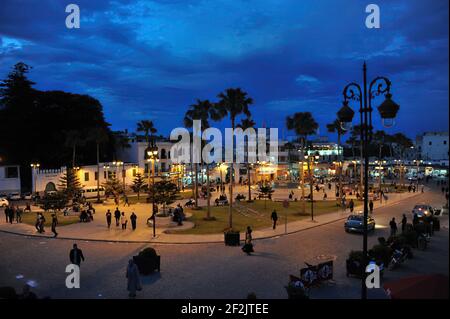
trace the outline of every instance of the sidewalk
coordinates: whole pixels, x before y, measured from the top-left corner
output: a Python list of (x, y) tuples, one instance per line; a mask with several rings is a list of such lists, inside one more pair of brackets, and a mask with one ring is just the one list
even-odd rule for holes
[[(172, 233), (168, 234), (163, 232), (169, 227), (156, 227), (156, 238), (152, 237), (152, 228), (147, 226), (145, 218), (138, 218), (137, 230), (133, 231), (129, 229), (123, 230), (114, 224), (114, 218), (110, 230), (106, 227), (103, 216), (98, 216), (93, 223), (78, 223), (58, 228), (59, 239), (113, 242), (146, 243), (165, 244), (186, 244), (219, 243), (223, 244), (224, 240), (223, 233), (203, 235), (178, 234)], [(285, 217), (280, 213), (279, 223), (276, 230), (269, 228), (265, 228), (253, 231), (253, 239), (256, 240), (277, 237), (302, 231), (346, 219), (349, 214), (349, 209), (345, 212), (341, 211), (320, 215), (314, 218), (314, 222), (308, 219), (292, 222), (288, 222), (286, 228)], [(8, 224), (3, 221), (0, 225), (0, 231), (3, 232), (26, 236), (49, 238), (53, 237), (50, 229), (47, 229), (45, 234), (38, 234), (33, 226), (25, 224)], [(414, 193), (389, 194), (389, 199), (387, 203), (384, 200), (382, 205), (379, 201), (374, 202), (374, 210), (380, 207), (387, 207), (421, 194), (419, 191)], [(190, 228), (194, 225), (189, 222), (185, 222), (183, 228)], [(156, 223), (160, 225), (168, 222), (159, 218)], [(362, 210), (362, 206), (356, 206), (354, 211)], [(241, 233), (241, 240), (244, 240), (245, 233)], [(128, 226), (130, 229), (130, 222)]]

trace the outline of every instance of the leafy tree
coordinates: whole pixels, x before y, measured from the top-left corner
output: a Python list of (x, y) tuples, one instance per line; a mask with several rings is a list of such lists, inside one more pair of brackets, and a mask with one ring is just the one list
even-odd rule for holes
[(68, 199), (66, 195), (62, 192), (60, 191), (54, 194), (50, 194), (46, 193), (41, 199), (40, 198), (39, 205), (42, 210), (47, 211), (51, 209), (56, 210), (60, 210), (64, 208), (67, 204), (68, 203)]
[[(83, 146), (78, 143), (68, 142), (70, 131), (79, 134), (79, 139), (85, 141), (88, 137), (86, 133), (92, 128), (97, 128), (103, 130), (105, 134), (110, 135), (109, 124), (105, 122), (102, 107), (99, 101), (87, 95), (72, 94), (60, 91), (40, 91), (33, 88), (34, 83), (26, 78), (31, 67), (21, 62), (16, 64), (6, 78), (0, 84), (0, 116), (1, 120), (0, 131), (0, 154), (5, 162), (17, 164), (21, 166), (22, 189), (30, 188), (31, 173), (29, 169), (31, 161), (38, 161), (42, 167), (58, 167), (74, 161), (74, 144), (76, 148), (77, 161), (81, 164), (95, 161), (95, 149), (93, 144), (87, 143)], [(113, 145), (110, 145), (105, 153), (105, 157), (112, 153)]]
[[(233, 131), (236, 127), (236, 119), (240, 114), (244, 114), (249, 118), (251, 114), (249, 107), (253, 103), (253, 99), (249, 97), (247, 93), (243, 91), (239, 88), (230, 88), (223, 92), (218, 94), (219, 101), (216, 103), (212, 118), (215, 120), (220, 120), (227, 116), (230, 118), (231, 124)], [(233, 197), (234, 175), (234, 162), (230, 168), (230, 194), (229, 217), (229, 228), (232, 229), (232, 215)]]
[(144, 176), (140, 173), (137, 173), (134, 180), (133, 179), (133, 183), (131, 186), (131, 190), (132, 188), (133, 192), (137, 193), (138, 201), (140, 198), (140, 193), (146, 190), (147, 190), (147, 184), (146, 184)]
[(153, 185), (150, 186), (149, 193), (149, 198), (154, 199), (154, 203), (163, 205), (163, 209), (165, 210), (165, 206), (173, 203), (177, 198), (178, 189), (176, 184), (170, 181), (166, 180), (162, 180), (157, 182)]
[(272, 187), (268, 184), (261, 184), (258, 191), (259, 194), (257, 195), (264, 198), (264, 207), (266, 210), (266, 204), (267, 198), (270, 199), (271, 199), (272, 194), (275, 192)]
[(80, 193), (82, 189), (82, 187), (76, 170), (72, 168), (68, 168), (61, 178), (60, 178), (58, 187), (61, 192), (65, 195), (68, 200), (71, 200), (77, 197)]
[(105, 190), (105, 196), (113, 196), (114, 198), (116, 203), (118, 203), (120, 198), (120, 195), (123, 194), (124, 190), (123, 189), (123, 185), (117, 178), (113, 177), (111, 178), (110, 178), (102, 184)]

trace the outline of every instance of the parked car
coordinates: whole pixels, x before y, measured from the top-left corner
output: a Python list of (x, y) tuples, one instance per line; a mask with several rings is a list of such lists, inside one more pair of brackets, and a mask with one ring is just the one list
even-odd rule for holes
[(20, 200), (21, 198), (20, 194), (18, 193), (11, 193), (8, 195), (8, 199), (11, 200)]
[[(344, 225), (344, 228), (346, 232), (363, 232), (364, 224), (364, 216), (361, 212), (359, 213), (350, 215), (346, 221)], [(375, 230), (375, 221), (373, 218), (369, 216), (367, 220), (367, 231), (371, 231)]]
[(27, 200), (32, 200), (32, 194), (30, 192), (26, 192), (28, 193), (24, 193), (22, 196), (22, 199)]
[(9, 206), (9, 203), (7, 199), (2, 197), (1, 199), (0, 197), (0, 207), (4, 207)]
[(434, 214), (434, 210), (431, 206), (427, 204), (422, 203), (420, 204), (416, 204), (413, 209), (412, 211), (412, 215), (417, 214), (418, 217), (421, 218)]

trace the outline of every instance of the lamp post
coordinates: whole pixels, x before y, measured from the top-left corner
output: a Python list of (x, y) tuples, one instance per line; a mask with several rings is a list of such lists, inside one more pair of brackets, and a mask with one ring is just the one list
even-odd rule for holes
[(313, 202), (314, 204), (313, 189), (313, 171), (312, 166), (314, 161), (319, 159), (319, 157), (320, 157), (318, 152), (317, 151), (314, 155), (310, 154), (305, 155), (304, 157), (307, 162), (308, 171), (310, 188), (311, 211), (311, 221), (314, 221), (314, 207)]
[(342, 108), (338, 111), (337, 115), (341, 123), (342, 128), (346, 130), (350, 128), (353, 117), (355, 112), (348, 105), (350, 99), (359, 102), (360, 106), (359, 110), (361, 127), (360, 138), (362, 142), (362, 146), (364, 162), (364, 212), (363, 235), (363, 262), (364, 272), (361, 283), (361, 299), (367, 299), (366, 274), (365, 270), (367, 263), (367, 233), (368, 203), (369, 162), (368, 149), (368, 145), (372, 138), (372, 100), (377, 96), (381, 94), (385, 94), (385, 100), (378, 108), (384, 127), (390, 127), (394, 125), (394, 120), (399, 109), (399, 105), (392, 101), (390, 92), (391, 84), (390, 80), (385, 77), (375, 77), (368, 86), (367, 79), (367, 69), (365, 61), (363, 67), (363, 83), (362, 87), (358, 84), (354, 82), (350, 83), (344, 88), (343, 93), (344, 99)]
[(154, 190), (155, 182), (155, 161), (158, 161), (158, 150), (157, 146), (154, 144), (148, 148), (146, 152), (147, 158), (147, 160), (151, 162), (151, 176), (150, 173), (150, 169), (148, 169), (149, 184), (150, 186), (150, 181), (153, 188), (152, 193), (152, 217), (151, 217), (153, 221), (153, 237), (156, 237), (156, 215), (155, 194), (155, 188)]
[(36, 194), (37, 187), (36, 184), (37, 184), (36, 177), (36, 172), (38, 168), (39, 170), (40, 164), (38, 163), (33, 163), (29, 165), (31, 166), (33, 173), (33, 178), (34, 190), (34, 194)]

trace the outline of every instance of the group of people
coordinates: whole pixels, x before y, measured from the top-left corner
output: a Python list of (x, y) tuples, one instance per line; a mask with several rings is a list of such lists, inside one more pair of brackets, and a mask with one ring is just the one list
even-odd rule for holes
[(6, 223), (10, 223), (12, 224), (15, 219), (16, 223), (21, 223), (22, 221), (22, 219), (23, 209), (17, 206), (6, 206), (4, 210), (6, 221)]
[[(433, 218), (432, 214), (425, 216), (421, 218), (420, 219), (416, 212), (413, 217), (412, 224), (413, 227), (417, 232), (419, 223), (423, 223), (425, 227), (424, 231), (429, 237), (433, 236), (434, 232)], [(397, 223), (395, 217), (393, 217), (390, 222), (389, 224), (390, 228), (390, 236), (393, 237), (397, 235), (398, 229)], [(401, 226), (401, 232), (404, 233), (407, 229), (408, 220), (406, 214), (403, 214), (402, 217), (400, 224)]]
[[(116, 227), (117, 227), (121, 226), (122, 230), (126, 230), (127, 229), (128, 219), (124, 212), (121, 212), (117, 206), (114, 212), (115, 223)], [(137, 222), (137, 216), (133, 211), (130, 216), (131, 226), (133, 231), (136, 230)], [(112, 219), (113, 215), (109, 209), (108, 209), (106, 213), (106, 217), (107, 227), (111, 228)]]

